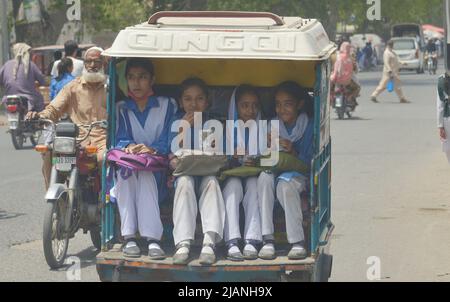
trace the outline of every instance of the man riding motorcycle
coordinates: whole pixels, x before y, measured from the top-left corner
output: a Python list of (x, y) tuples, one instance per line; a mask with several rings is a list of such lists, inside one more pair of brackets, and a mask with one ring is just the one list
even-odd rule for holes
[(28, 100), (28, 110), (41, 111), (44, 106), (44, 100), (42, 95), (36, 90), (36, 81), (42, 86), (46, 85), (45, 79), (39, 69), (30, 59), (30, 53), (31, 47), (24, 43), (18, 43), (13, 46), (14, 59), (7, 61), (0, 70), (0, 86), (5, 87), (5, 93), (1, 101), (5, 103), (7, 95), (16, 95), (26, 97)]
[(433, 62), (433, 66), (437, 66), (437, 55), (435, 56), (433, 56), (433, 54), (437, 54), (437, 48), (435, 43), (433, 39), (429, 39), (427, 44), (426, 47), (426, 56), (428, 59), (432, 58)]
[[(38, 118), (51, 120), (56, 123), (63, 115), (68, 114), (73, 123), (86, 125), (96, 121), (107, 120), (106, 101), (106, 76), (104, 72), (104, 59), (101, 55), (103, 48), (94, 47), (87, 50), (85, 54), (84, 68), (82, 76), (74, 80), (66, 86), (63, 89), (52, 102), (41, 113), (33, 112), (28, 113), (27, 118), (32, 119)], [(97, 158), (100, 169), (106, 147), (106, 129), (97, 128), (92, 130), (88, 138), (81, 144), (84, 146), (92, 145), (98, 147)], [(48, 187), (51, 171), (51, 153), (47, 152), (43, 154), (44, 163), (43, 166), (43, 171), (46, 187)], [(79, 138), (86, 135), (85, 129), (80, 128)]]

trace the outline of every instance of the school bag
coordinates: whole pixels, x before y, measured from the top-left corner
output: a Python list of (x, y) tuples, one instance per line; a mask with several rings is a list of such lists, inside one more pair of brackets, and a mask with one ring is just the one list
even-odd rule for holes
[(168, 162), (167, 157), (158, 155), (153, 155), (145, 153), (143, 154), (129, 154), (125, 152), (120, 149), (113, 149), (108, 152), (107, 156), (107, 160), (111, 163), (118, 167), (132, 172), (139, 171), (147, 171), (156, 172), (166, 170), (168, 167)]
[(222, 155), (215, 155), (214, 153), (197, 150), (181, 149), (174, 153), (177, 158), (177, 162), (175, 170), (172, 175), (177, 177), (182, 176), (215, 176), (219, 174), (221, 170), (227, 166), (228, 161), (226, 156)]

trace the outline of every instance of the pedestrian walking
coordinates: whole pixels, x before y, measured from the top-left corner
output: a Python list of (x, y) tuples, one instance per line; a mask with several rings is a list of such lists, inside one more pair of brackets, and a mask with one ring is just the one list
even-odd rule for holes
[(393, 81), (394, 85), (394, 89), (401, 103), (410, 103), (405, 97), (402, 90), (401, 86), (401, 82), (399, 76), (399, 71), (401, 64), (397, 55), (393, 50), (394, 43), (391, 39), (387, 44), (387, 47), (384, 53), (383, 60), (384, 58), (384, 64), (383, 75), (379, 85), (373, 93), (371, 99), (374, 103), (378, 103), (377, 97), (384, 91), (385, 91), (389, 82)]

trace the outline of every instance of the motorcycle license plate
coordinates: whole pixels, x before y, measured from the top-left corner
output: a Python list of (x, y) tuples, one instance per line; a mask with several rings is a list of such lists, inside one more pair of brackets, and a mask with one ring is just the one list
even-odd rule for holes
[(9, 128), (12, 130), (16, 130), (18, 126), (19, 120), (19, 114), (17, 113), (8, 113), (8, 118)]
[(335, 106), (339, 108), (342, 107), (343, 103), (343, 101), (342, 97), (337, 97), (336, 99)]
[(57, 171), (69, 171), (73, 168), (71, 167), (76, 164), (76, 157), (57, 157), (55, 158), (54, 159), (54, 163)]

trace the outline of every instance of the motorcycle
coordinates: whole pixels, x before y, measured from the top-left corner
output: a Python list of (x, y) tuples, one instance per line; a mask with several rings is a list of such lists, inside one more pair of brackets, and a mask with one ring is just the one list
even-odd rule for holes
[(438, 59), (437, 56), (437, 52), (433, 52), (431, 53), (427, 51), (425, 54), (425, 58), (427, 69), (430, 75), (432, 74), (436, 74), (437, 70), (437, 63)]
[(29, 138), (32, 145), (36, 146), (42, 133), (42, 128), (34, 121), (29, 121), (24, 119), (28, 111), (28, 99), (23, 96), (14, 95), (10, 95), (6, 97), (6, 102), (5, 102), (8, 120), (9, 127), (8, 131), (11, 135), (12, 142), (15, 149), (18, 150), (22, 149), (25, 142)]
[[(83, 229), (84, 234), (89, 232), (93, 244), (99, 251), (101, 247), (101, 210), (100, 206), (101, 178), (97, 164), (97, 148), (93, 146), (82, 147), (81, 143), (86, 140), (92, 130), (98, 127), (107, 129), (107, 121), (95, 122), (89, 125), (77, 125), (64, 119), (56, 124), (49, 120), (39, 119), (41, 123), (51, 126), (55, 130), (53, 144), (36, 146), (36, 151), (43, 153), (51, 150), (53, 161), (50, 185), (45, 197), (46, 203), (43, 230), (43, 248), (46, 261), (50, 268), (55, 269), (62, 267), (66, 258), (69, 240), (74, 237), (78, 230)], [(86, 129), (86, 135), (78, 139), (80, 127)]]
[(352, 113), (355, 111), (357, 104), (356, 106), (356, 101), (352, 102), (353, 101), (349, 100), (347, 89), (344, 85), (335, 85), (334, 93), (332, 95), (332, 103), (337, 115), (338, 115), (339, 120), (343, 120), (345, 118), (345, 114), (350, 118), (352, 117)]

